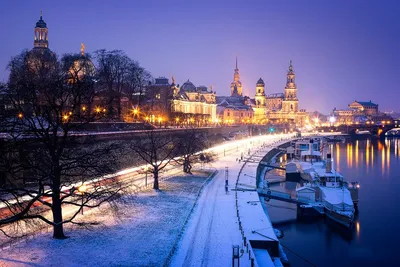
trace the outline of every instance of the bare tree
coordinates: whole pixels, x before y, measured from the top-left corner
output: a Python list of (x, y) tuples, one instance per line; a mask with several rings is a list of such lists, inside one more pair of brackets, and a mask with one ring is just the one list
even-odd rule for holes
[[(116, 180), (95, 179), (103, 175), (114, 172), (117, 144), (99, 143), (92, 137), (75, 135), (83, 126), (94, 119), (89, 110), (83, 108), (85, 103), (91, 101), (94, 83), (89, 64), (85, 65), (85, 59), (72, 55), (67, 55), (60, 62), (54, 53), (46, 49), (35, 49), (29, 53), (25, 51), (12, 59), (9, 65), (10, 77), (6, 94), (12, 110), (1, 123), (2, 137), (1, 142), (0, 169), (5, 175), (5, 182), (0, 188), (0, 201), (7, 211), (3, 211), (0, 226), (22, 221), (41, 221), (53, 227), (53, 237), (57, 239), (65, 239), (63, 224), (72, 223), (84, 224), (75, 219), (84, 207), (97, 207), (106, 201), (112, 201), (122, 189)], [(51, 217), (47, 216), (42, 212), (50, 212)], [(68, 214), (62, 210), (68, 208)]]
[(194, 128), (189, 128), (179, 135), (178, 143), (177, 148), (175, 152), (177, 157), (175, 160), (177, 162), (183, 166), (183, 172), (191, 174), (192, 165), (193, 163), (206, 160), (204, 155), (198, 153), (209, 147), (207, 136), (202, 132), (198, 129)]
[(106, 87), (108, 94), (108, 98), (107, 102), (109, 115), (113, 115), (113, 103), (115, 99), (117, 102), (117, 109), (118, 117), (122, 116), (121, 115), (121, 110), (120, 99), (123, 87), (126, 83), (129, 68), (131, 61), (130, 59), (123, 51), (119, 50), (108, 51), (104, 49), (94, 51), (97, 62), (97, 67), (99, 80), (100, 84)]
[(126, 83), (127, 83), (126, 89), (126, 93), (127, 93), (131, 102), (132, 103), (138, 106), (140, 106), (145, 93), (146, 86), (150, 84), (153, 80), (153, 79), (150, 73), (142, 67), (140, 65), (138, 62), (131, 60), (129, 65)]
[(162, 131), (158, 130), (148, 130), (143, 136), (132, 141), (130, 145), (130, 149), (136, 154), (145, 162), (151, 166), (150, 171), (153, 175), (154, 178), (153, 189), (159, 190), (159, 174), (171, 161), (175, 153), (176, 147), (175, 142), (175, 138), (171, 132)]

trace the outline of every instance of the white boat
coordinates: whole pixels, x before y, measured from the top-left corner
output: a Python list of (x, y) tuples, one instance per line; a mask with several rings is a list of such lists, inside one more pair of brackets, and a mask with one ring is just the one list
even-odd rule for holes
[(301, 160), (295, 163), (297, 167), (302, 179), (309, 181), (305, 186), (311, 187), (315, 189), (315, 200), (322, 203), (327, 217), (349, 228), (353, 225), (355, 209), (354, 196), (357, 195), (356, 200), (358, 203), (358, 190), (359, 186), (354, 186), (354, 183), (350, 183), (352, 187), (349, 192), (350, 185), (344, 181), (344, 177), (342, 175), (332, 168), (331, 154), (326, 154), (326, 160), (322, 160), (320, 151), (315, 151), (310, 144), (307, 150), (300, 151)]
[(339, 173), (334, 170), (329, 171), (322, 169), (317, 169), (314, 177), (317, 178), (315, 182), (316, 188), (316, 200), (322, 202), (325, 209), (325, 213), (327, 217), (349, 228), (353, 225), (354, 217), (355, 210), (354, 205), (351, 194), (343, 180), (343, 176)]

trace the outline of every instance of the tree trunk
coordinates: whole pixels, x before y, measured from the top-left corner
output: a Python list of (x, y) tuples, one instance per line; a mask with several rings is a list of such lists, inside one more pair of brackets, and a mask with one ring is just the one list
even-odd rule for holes
[(53, 227), (53, 238), (58, 239), (65, 239), (66, 237), (64, 234), (63, 230), (62, 217), (62, 210), (60, 197), (60, 193), (57, 187), (53, 190), (52, 203), (52, 210), (54, 226)]
[(157, 168), (154, 168), (153, 174), (154, 178), (153, 189), (158, 190), (159, 188), (159, 183), (158, 179), (159, 173)]

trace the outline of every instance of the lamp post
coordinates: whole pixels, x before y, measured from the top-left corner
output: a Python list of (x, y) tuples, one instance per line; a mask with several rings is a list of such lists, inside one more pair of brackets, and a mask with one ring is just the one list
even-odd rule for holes
[(145, 170), (145, 187), (147, 187), (147, 178), (148, 168), (146, 163)]
[(84, 193), (85, 193), (87, 189), (85, 184), (82, 184), (78, 189), (79, 193), (80, 192), (82, 196), (82, 200), (81, 204), (82, 203), (81, 213), (83, 216), (83, 211), (84, 197)]

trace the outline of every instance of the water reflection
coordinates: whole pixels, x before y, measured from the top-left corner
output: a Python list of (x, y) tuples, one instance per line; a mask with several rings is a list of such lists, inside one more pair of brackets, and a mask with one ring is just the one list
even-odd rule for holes
[(381, 171), (384, 176), (385, 173), (385, 147), (382, 147), (381, 154)]
[(359, 163), (358, 161), (359, 151), (358, 146), (359, 142), (360, 141), (356, 140), (355, 151), (355, 164), (357, 167)]
[(336, 163), (335, 167), (337, 171), (340, 171), (340, 148), (339, 143), (336, 143)]
[(358, 221), (355, 223), (357, 236), (358, 238), (360, 235), (360, 224)]
[(370, 156), (370, 142), (368, 139), (366, 145), (365, 157), (366, 161), (366, 165), (367, 171), (369, 170), (370, 160), (369, 162), (370, 158), (369, 160)]
[[(335, 168), (349, 181), (357, 181), (361, 183), (361, 188), (359, 196), (359, 211), (356, 216), (353, 228), (349, 230), (324, 217), (305, 220), (296, 220), (296, 204), (284, 204), (271, 200), (267, 206), (269, 215), (273, 223), (280, 222), (276, 226), (284, 231), (285, 235), (281, 242), (295, 251), (301, 251), (304, 256), (318, 266), (332, 267), (341, 266), (397, 266), (397, 242), (400, 238), (398, 231), (394, 231), (400, 222), (397, 203), (395, 199), (400, 191), (400, 184), (397, 179), (400, 172), (400, 148), (399, 139), (380, 140), (376, 139), (368, 140), (348, 140), (344, 143), (336, 143), (330, 146), (335, 162)], [(280, 190), (293, 192), (298, 185), (294, 183), (281, 183)], [(289, 253), (289, 258), (294, 266), (309, 266), (302, 261)], [(312, 251), (307, 255), (311, 247)]]

